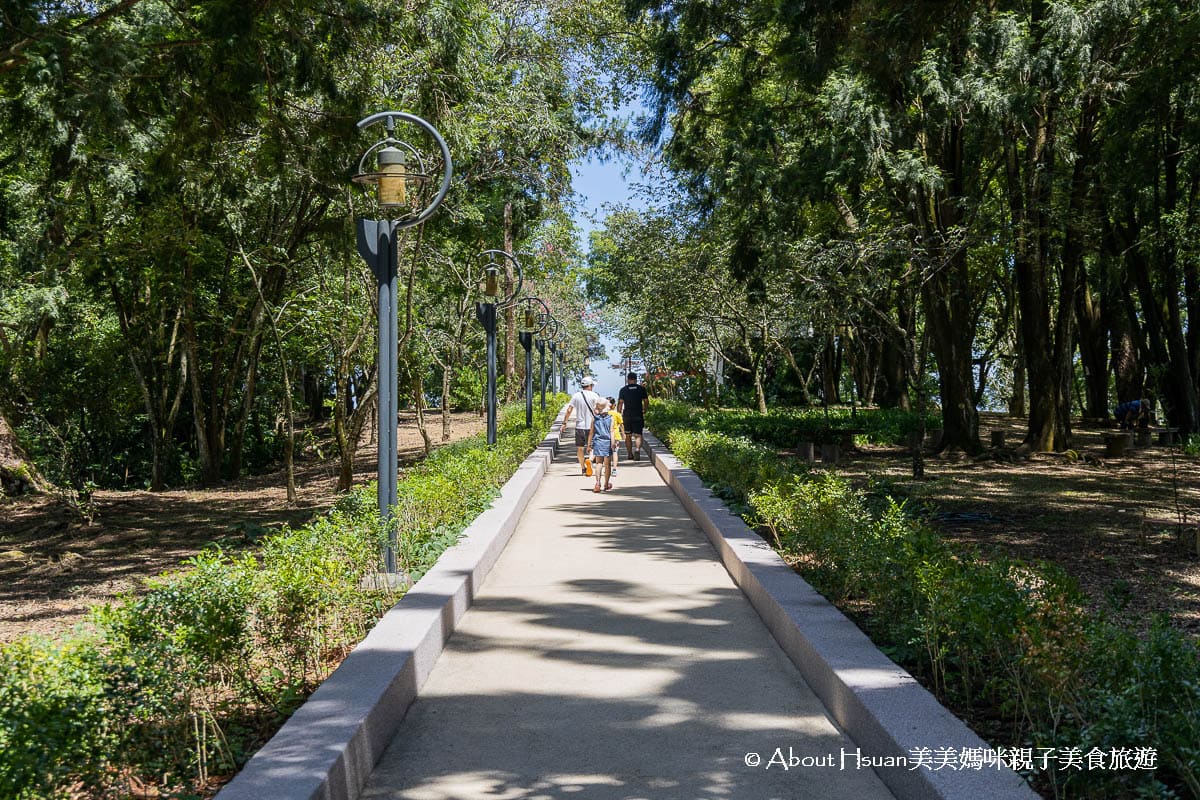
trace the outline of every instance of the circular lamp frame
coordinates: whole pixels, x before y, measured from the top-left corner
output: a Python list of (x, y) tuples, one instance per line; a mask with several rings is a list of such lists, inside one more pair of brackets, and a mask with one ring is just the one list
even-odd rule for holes
[(521, 292), (523, 281), (523, 271), (519, 261), (509, 252), (502, 250), (493, 249), (483, 251), (479, 254), (478, 258), (487, 260), (483, 267), (485, 275), (489, 268), (495, 268), (501, 272), (506, 260), (514, 267), (516, 281), (511, 293), (506, 295), (496, 295), (494, 302), (498, 308), (505, 308), (515, 303)]
[(391, 221), (394, 228), (406, 228), (418, 225), (429, 219), (443, 201), (450, 187), (453, 171), (453, 166), (449, 149), (443, 137), (429, 122), (413, 114), (396, 111), (386, 111), (373, 114), (359, 121), (356, 126), (361, 130), (383, 121), (388, 132), (388, 136), (371, 146), (363, 155), (359, 163), (359, 173), (352, 177), (356, 183), (371, 184), (377, 183), (384, 172), (363, 172), (367, 157), (386, 146), (403, 147), (415, 156), (420, 169), (419, 173), (408, 173), (407, 177), (423, 184), (432, 181), (434, 176), (428, 172), (425, 162), (417, 150), (405, 142), (394, 138), (393, 133), (397, 120), (412, 123), (423, 129), (436, 141), (443, 159), (442, 179), (438, 192), (426, 207), (419, 212)]
[[(547, 304), (539, 298), (531, 296), (518, 299), (515, 304), (519, 307), (518, 311), (522, 316), (520, 322), (520, 330), (535, 335), (541, 334), (549, 325), (552, 318)], [(534, 318), (537, 322), (534, 327), (529, 327), (524, 324), (524, 318), (527, 313), (534, 313)]]

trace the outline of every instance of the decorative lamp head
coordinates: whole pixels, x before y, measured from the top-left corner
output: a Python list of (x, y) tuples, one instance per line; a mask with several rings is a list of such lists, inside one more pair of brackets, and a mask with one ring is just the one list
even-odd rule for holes
[[(383, 122), (387, 131), (386, 137), (374, 144), (363, 153), (353, 179), (356, 183), (374, 186), (378, 207), (387, 213), (397, 227), (411, 227), (427, 220), (443, 200), (449, 188), (452, 170), (449, 151), (441, 135), (425, 120), (405, 112), (388, 111), (371, 115), (357, 123), (361, 130)], [(427, 157), (436, 163), (438, 157), (431, 154), (424, 156), (413, 146), (394, 137), (397, 122), (411, 123), (423, 129), (437, 145), (441, 161), (440, 176), (433, 175), (427, 168)], [(435, 193), (434, 188), (438, 176), (441, 184)], [(375, 166), (373, 172), (368, 165), (373, 159)]]

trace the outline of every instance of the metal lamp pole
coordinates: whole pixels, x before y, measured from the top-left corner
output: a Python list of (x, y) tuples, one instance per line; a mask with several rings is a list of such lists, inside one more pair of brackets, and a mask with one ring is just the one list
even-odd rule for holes
[[(397, 404), (398, 340), (397, 231), (421, 224), (431, 216), (446, 196), (452, 177), (452, 162), (448, 147), (439, 132), (424, 119), (404, 112), (386, 111), (367, 116), (356, 124), (362, 130), (382, 122), (387, 132), (386, 137), (373, 145), (362, 155), (354, 182), (376, 185), (380, 210), (386, 213), (400, 213), (396, 219), (357, 219), (357, 251), (376, 275), (378, 299), (378, 503), (381, 520), (389, 533), (383, 553), (384, 567), (387, 573), (396, 573), (397, 532), (390, 522), (397, 499), (398, 455), (397, 451), (398, 429)], [(426, 171), (424, 160), (413, 147), (393, 137), (397, 121), (412, 123), (425, 130), (437, 143), (443, 162), (440, 188), (428, 205), (419, 205), (433, 176)], [(373, 154), (377, 159), (377, 171), (365, 171), (366, 162)]]
[(546, 401), (545, 397), (546, 393), (545, 357), (546, 343), (544, 339), (540, 337), (536, 339), (536, 344), (539, 354), (539, 376), (540, 404), (541, 410), (545, 411), (546, 405)]
[(547, 377), (546, 373), (545, 352), (548, 344), (551, 354), (551, 372), (553, 376), (553, 367), (554, 353), (556, 349), (556, 339), (561, 328), (561, 323), (551, 316), (545, 330), (546, 338), (538, 338), (538, 345), (540, 356), (541, 406), (544, 411), (546, 405)]
[[(497, 309), (507, 307), (520, 292), (522, 283), (522, 272), (520, 263), (513, 255), (502, 250), (486, 250), (479, 256), (488, 260), (484, 268), (483, 293), (485, 301), (476, 303), (476, 316), (486, 333), (487, 339), (487, 445), (495, 445), (497, 437), (496, 348)], [(515, 269), (516, 282), (511, 294), (501, 296), (500, 279), (502, 265), (497, 258), (509, 260)]]
[(545, 329), (549, 323), (550, 315), (547, 305), (540, 298), (527, 297), (517, 301), (521, 306), (519, 340), (525, 352), (525, 378), (526, 424), (527, 429), (532, 429), (533, 413), (533, 388), (532, 347), (534, 337)]

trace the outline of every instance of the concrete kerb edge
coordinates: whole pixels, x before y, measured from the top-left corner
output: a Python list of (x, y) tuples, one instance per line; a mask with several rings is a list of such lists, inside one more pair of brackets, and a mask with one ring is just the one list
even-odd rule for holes
[(445, 644), (474, 598), (475, 592), (497, 560), (556, 453), (566, 407), (560, 411), (549, 432), (501, 489), (500, 497), (470, 524), (456, 545), (445, 552), (432, 569), (393, 606), (326, 681), (322, 683), (267, 744), (250, 759), (236, 777), (217, 794), (218, 800), (355, 800), (429, 674)]
[[(857, 627), (788, 566), (779, 555), (720, 500), (649, 431), (643, 436), (643, 445), (657, 470), (710, 540), (726, 568), (788, 656), (862, 754), (871, 758), (910, 758), (917, 748), (950, 748), (959, 753), (965, 748), (988, 748), (987, 744), (924, 689), (912, 676), (885, 656)], [(1019, 775), (1008, 768), (975, 770), (928, 769), (923, 766), (914, 770), (908, 767), (876, 768), (876, 773), (900, 800), (973, 800), (979, 796), (1007, 800), (1036, 800), (1038, 796)]]

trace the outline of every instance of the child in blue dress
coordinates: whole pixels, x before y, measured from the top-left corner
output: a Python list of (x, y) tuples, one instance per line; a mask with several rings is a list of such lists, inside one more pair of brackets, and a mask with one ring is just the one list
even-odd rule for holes
[(609, 411), (609, 401), (602, 397), (595, 403), (595, 415), (588, 433), (587, 448), (597, 466), (594, 471), (596, 481), (593, 492), (601, 493), (601, 471), (603, 470), (604, 492), (612, 489), (611, 479), (613, 442), (613, 419)]

